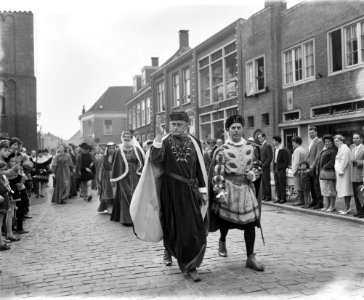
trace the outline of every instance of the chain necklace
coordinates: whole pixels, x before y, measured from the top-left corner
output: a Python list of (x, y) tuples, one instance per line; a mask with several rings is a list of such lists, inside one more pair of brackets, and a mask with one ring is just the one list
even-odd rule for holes
[(181, 161), (185, 161), (187, 164), (187, 160), (188, 156), (191, 156), (192, 149), (191, 146), (191, 142), (190, 138), (186, 135), (184, 135), (182, 143), (182, 146), (178, 145), (178, 144), (171, 134), (168, 138), (168, 140), (171, 146), (172, 153), (176, 158), (177, 162)]

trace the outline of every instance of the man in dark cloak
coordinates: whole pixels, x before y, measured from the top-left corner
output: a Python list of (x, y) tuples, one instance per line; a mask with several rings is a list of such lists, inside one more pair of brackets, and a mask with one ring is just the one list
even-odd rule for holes
[(157, 117), (156, 128), (156, 137), (150, 150), (150, 159), (153, 164), (160, 164), (164, 171), (161, 180), (160, 202), (161, 210), (161, 224), (163, 231), (163, 235), (165, 251), (165, 260), (169, 258), (171, 262), (170, 254), (175, 257), (182, 272), (187, 272), (187, 274), (192, 280), (196, 281), (200, 280), (197, 269), (202, 262), (206, 248), (206, 237), (208, 233), (207, 217), (207, 178), (202, 153), (200, 141), (187, 133), (189, 118), (185, 112), (172, 112), (170, 116), (170, 128), (171, 134), (166, 137), (162, 140), (163, 130), (161, 126), (159, 117)]

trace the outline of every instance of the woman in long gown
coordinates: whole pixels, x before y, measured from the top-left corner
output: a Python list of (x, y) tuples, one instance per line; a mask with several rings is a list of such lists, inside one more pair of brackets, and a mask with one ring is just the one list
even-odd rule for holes
[(107, 144), (106, 154), (100, 159), (100, 163), (97, 169), (97, 180), (99, 188), (100, 204), (97, 211), (100, 212), (110, 213), (113, 205), (114, 197), (112, 188), (110, 180), (110, 176), (112, 165), (112, 161), (113, 155), (115, 151), (115, 144), (111, 142)]
[[(70, 189), (69, 198), (76, 197), (77, 197), (76, 181), (75, 176), (75, 172), (71, 172), (70, 187)], [(72, 162), (72, 168), (74, 171), (76, 163), (76, 158), (74, 154), (73, 148), (70, 146), (69, 146), (66, 148), (66, 152), (71, 156)]]
[(110, 181), (114, 186), (115, 189), (114, 204), (110, 220), (117, 222), (120, 222), (125, 225), (130, 225), (132, 222), (129, 210), (132, 196), (139, 180), (144, 163), (144, 153), (141, 147), (129, 129), (122, 132), (121, 139), (122, 143), (119, 147), (119, 149), (115, 151), (113, 158), (113, 162)]
[(52, 203), (61, 204), (65, 204), (65, 202), (69, 197), (71, 181), (71, 175), (73, 163), (70, 155), (65, 152), (65, 146), (61, 144), (58, 148), (58, 152), (52, 161), (51, 166), (52, 171), (55, 175), (56, 183), (52, 197)]

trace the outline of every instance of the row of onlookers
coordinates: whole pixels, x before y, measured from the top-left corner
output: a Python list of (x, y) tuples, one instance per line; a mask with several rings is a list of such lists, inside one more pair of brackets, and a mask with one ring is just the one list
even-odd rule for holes
[[(298, 136), (292, 138), (293, 153), (284, 147), (280, 136), (273, 136), (273, 145), (268, 144), (265, 133), (259, 133), (256, 142), (253, 137), (248, 139), (256, 151), (256, 156), (261, 163), (262, 173), (261, 178), (255, 184), (256, 190), (260, 188), (263, 201), (271, 201), (282, 204), (287, 202), (287, 196), (289, 191), (288, 182), (293, 175), (293, 190), (298, 194), (297, 201), (292, 205), (307, 208), (319, 209), (329, 212), (336, 211), (335, 199), (344, 199), (345, 208), (338, 212), (344, 216), (351, 212), (350, 201), (354, 197), (356, 209), (355, 217), (364, 218), (363, 193), (363, 175), (364, 153), (363, 136), (359, 133), (353, 133), (353, 144), (348, 147), (342, 135), (326, 135), (321, 138), (317, 137), (317, 128), (313, 126), (308, 129), (309, 143), (306, 148), (302, 143), (302, 139)], [(211, 154), (216, 147), (216, 140), (212, 139), (207, 141), (208, 145), (204, 152), (205, 163), (208, 167)], [(271, 163), (273, 165), (276, 199), (272, 198), (271, 179)]]

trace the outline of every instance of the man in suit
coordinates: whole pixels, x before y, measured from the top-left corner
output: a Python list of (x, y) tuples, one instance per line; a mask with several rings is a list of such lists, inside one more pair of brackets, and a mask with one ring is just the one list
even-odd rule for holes
[(360, 202), (359, 197), (358, 199), (358, 194), (364, 192), (359, 190), (359, 186), (363, 184), (363, 179), (364, 149), (364, 145), (362, 144), (363, 138), (362, 134), (354, 133), (353, 136), (353, 143), (350, 148), (352, 157), (352, 173), (351, 171), (352, 185), (353, 189), (356, 208), (356, 213), (354, 217), (364, 218), (364, 206)]
[(271, 145), (267, 143), (265, 133), (259, 133), (257, 137), (259, 142), (261, 145), (261, 157), (262, 177), (261, 175), (262, 181), (262, 200), (265, 201), (271, 201), (271, 195), (270, 174), (270, 167), (273, 157), (273, 153)]
[(290, 155), (289, 150), (283, 147), (282, 140), (280, 136), (273, 136), (273, 143), (275, 148), (274, 152), (273, 169), (274, 171), (275, 187), (277, 195), (277, 200), (273, 202), (282, 204), (286, 202), (286, 185), (287, 187), (286, 178), (286, 169), (288, 168), (290, 161)]
[(295, 206), (303, 206), (305, 203), (301, 187), (300, 181), (298, 176), (299, 166), (305, 159), (307, 157), (307, 153), (306, 149), (302, 146), (302, 141), (301, 137), (297, 136), (292, 138), (292, 143), (294, 151), (293, 150), (292, 159), (292, 171), (294, 178), (294, 188), (298, 193), (298, 201), (293, 204)]
[[(308, 130), (309, 141), (308, 150), (308, 154), (306, 159), (311, 169), (316, 158), (321, 152), (324, 146), (322, 139), (319, 139), (317, 135), (317, 128), (314, 126), (310, 126)], [(319, 174), (313, 173), (311, 179), (311, 190), (312, 204), (309, 206), (315, 209), (319, 209), (323, 207), (323, 199), (320, 190), (319, 178)]]

